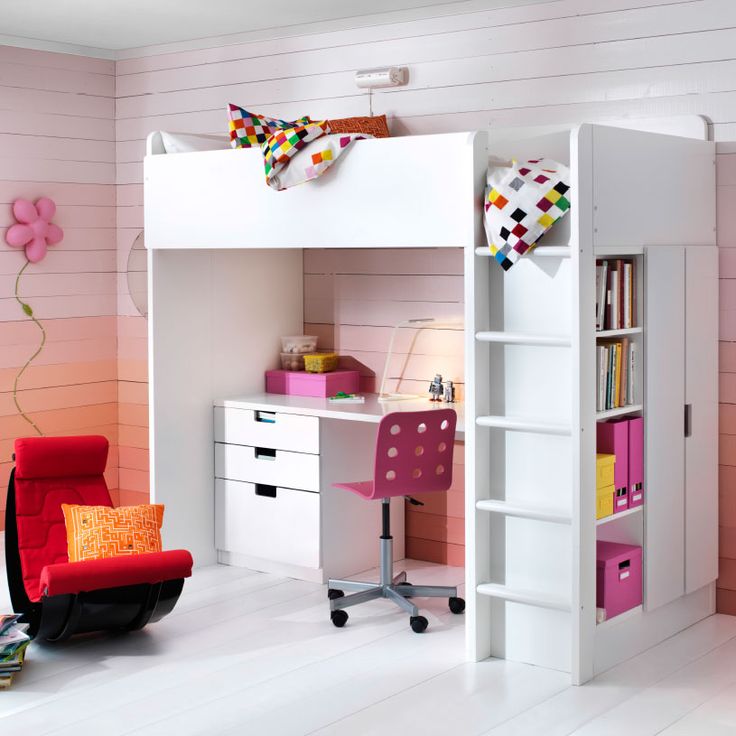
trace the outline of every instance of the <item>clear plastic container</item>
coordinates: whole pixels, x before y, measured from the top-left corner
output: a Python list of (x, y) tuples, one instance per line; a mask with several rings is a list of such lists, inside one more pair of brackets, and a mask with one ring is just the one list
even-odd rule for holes
[(317, 348), (318, 336), (303, 335), (301, 336), (287, 336), (281, 337), (282, 349), (282, 353), (297, 354), (314, 353)]
[(296, 353), (286, 353), (282, 352), (280, 354), (282, 370), (297, 371), (301, 371), (305, 370), (304, 354)]

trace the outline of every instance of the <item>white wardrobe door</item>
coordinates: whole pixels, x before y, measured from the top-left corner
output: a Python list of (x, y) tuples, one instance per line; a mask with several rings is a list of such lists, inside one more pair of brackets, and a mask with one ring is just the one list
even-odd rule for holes
[(718, 247), (703, 246), (686, 248), (686, 402), (690, 408), (690, 436), (685, 439), (685, 591), (690, 593), (715, 580), (718, 574), (718, 288)]
[(644, 550), (645, 580), (644, 602), (647, 609), (652, 610), (683, 595), (685, 547), (684, 522), (684, 478), (685, 472), (684, 449), (685, 320), (685, 248), (678, 246), (659, 246), (646, 249), (645, 270), (645, 406), (645, 546)]

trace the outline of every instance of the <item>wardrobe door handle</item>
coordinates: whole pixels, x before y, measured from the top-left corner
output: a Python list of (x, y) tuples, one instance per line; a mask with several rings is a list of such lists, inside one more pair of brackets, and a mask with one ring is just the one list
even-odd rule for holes
[(692, 436), (692, 404), (685, 404), (684, 409), (684, 436), (687, 438)]

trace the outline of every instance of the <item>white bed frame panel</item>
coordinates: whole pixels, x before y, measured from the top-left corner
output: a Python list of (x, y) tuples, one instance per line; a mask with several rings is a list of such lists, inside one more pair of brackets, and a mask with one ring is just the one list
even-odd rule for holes
[(149, 387), (151, 488), (152, 502), (166, 504), (163, 540), (165, 548), (189, 548), (198, 566), (216, 563), (214, 532), (214, 454), (213, 407), (215, 398), (246, 393), (262, 392), (265, 370), (271, 368), (280, 335), (300, 334), (303, 330), (303, 271), (301, 250), (266, 251), (252, 249), (228, 250), (153, 250), (149, 250)]
[[(568, 671), (576, 684), (714, 612), (714, 545), (691, 557), (680, 596), (602, 626), (595, 626), (595, 411), (594, 258), (635, 253), (655, 264), (658, 246), (704, 247), (702, 268), (712, 281), (718, 278), (714, 254), (714, 145), (703, 140), (589, 125), (563, 130), (491, 131), (493, 158), (548, 156), (570, 163), (574, 207), (536, 250), (505, 274), (485, 254), (480, 211), (488, 152), (485, 132), (360, 141), (320, 180), (280, 193), (266, 187), (259, 150), (217, 151), (161, 155), (160, 135), (151, 134), (145, 166), (146, 243), (149, 250), (152, 498), (167, 504), (166, 545), (192, 548), (198, 564), (214, 563), (213, 516), (212, 403), (219, 397), (259, 391), (279, 335), (302, 331), (302, 247), (465, 247), (466, 328), (466, 638), (468, 659), (502, 656)], [(655, 504), (616, 527), (615, 536), (646, 544), (644, 530), (667, 527)], [(565, 432), (550, 434), (475, 426), (473, 416), (494, 416), (564, 425)], [(474, 337), (482, 330), (567, 339), (567, 346), (518, 342), (491, 349)], [(716, 536), (717, 501), (710, 498), (683, 542), (692, 550), (706, 532)], [(712, 323), (701, 340), (702, 358), (684, 369), (715, 376), (715, 335)], [(657, 602), (656, 566), (667, 567), (666, 555), (647, 557), (647, 597)], [(694, 136), (705, 127), (694, 118), (686, 123), (664, 121), (663, 130)], [(554, 524), (499, 511), (511, 506), (535, 509), (538, 517), (555, 516)], [(710, 430), (718, 403), (712, 392), (697, 399), (712, 403), (710, 410), (695, 418)], [(713, 454), (707, 441), (687, 448), (693, 457)], [(702, 280), (687, 288), (688, 301), (702, 292)], [(698, 386), (688, 383), (688, 394), (698, 394)], [(706, 312), (712, 312), (714, 288)]]
[(260, 149), (226, 150), (146, 156), (144, 171), (145, 188), (146, 246), (157, 249), (212, 247), (224, 248), (385, 247), (460, 247), (474, 243), (475, 231), (473, 178), (474, 150), (486, 152), (485, 132), (358, 141), (319, 179), (279, 193), (266, 186)]

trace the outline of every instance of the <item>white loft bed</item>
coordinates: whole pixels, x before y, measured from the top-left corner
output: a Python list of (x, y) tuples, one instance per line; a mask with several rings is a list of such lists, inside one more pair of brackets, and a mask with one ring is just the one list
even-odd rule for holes
[[(219, 150), (163, 156), (157, 134), (150, 135), (145, 166), (145, 223), (149, 262), (150, 443), (152, 498), (167, 505), (166, 545), (189, 547), (200, 565), (214, 562), (213, 516), (212, 404), (223, 397), (262, 390), (263, 371), (272, 365), (275, 337), (302, 331), (302, 248), (392, 248), (463, 247), (466, 254), (466, 578), (468, 658), (503, 656), (568, 671), (576, 684), (713, 613), (717, 570), (717, 394), (717, 265), (715, 244), (714, 145), (702, 140), (703, 121), (688, 119), (680, 138), (588, 124), (548, 134), (508, 132), (482, 132), (360, 141), (321, 179), (281, 193), (266, 187), (259, 150)], [(643, 265), (644, 411), (649, 499), (643, 511), (600, 528), (594, 516), (595, 404), (594, 261), (600, 255), (634, 255)], [(504, 275), (488, 256), (481, 225), (481, 202), (489, 153), (501, 158), (546, 155), (571, 165), (573, 209), (536, 250)], [(642, 543), (645, 560), (644, 608), (595, 627), (595, 537)], [(683, 403), (694, 404), (695, 428), (687, 443), (682, 433)], [(668, 122), (667, 132), (680, 132), (676, 123)]]

